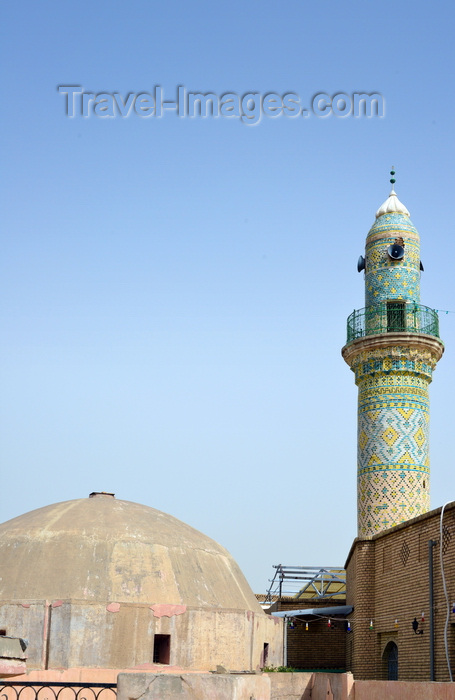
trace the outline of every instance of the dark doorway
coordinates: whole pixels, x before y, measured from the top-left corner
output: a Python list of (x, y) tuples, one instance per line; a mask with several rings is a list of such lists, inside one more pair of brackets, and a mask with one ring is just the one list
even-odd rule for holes
[(398, 680), (398, 649), (397, 645), (393, 642), (389, 642), (386, 647), (384, 651), (383, 660), (385, 661), (387, 670), (387, 680)]
[(153, 663), (168, 664), (170, 663), (170, 635), (160, 634), (156, 634), (154, 637), (153, 660)]
[(269, 653), (269, 643), (264, 643), (263, 646), (263, 661), (262, 665), (265, 666), (267, 666), (268, 657)]

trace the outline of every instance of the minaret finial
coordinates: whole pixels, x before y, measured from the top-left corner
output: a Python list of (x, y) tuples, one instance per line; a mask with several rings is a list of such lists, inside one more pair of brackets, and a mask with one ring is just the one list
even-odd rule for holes
[(383, 203), (376, 213), (376, 218), (377, 218), (384, 214), (389, 213), (398, 213), (410, 216), (409, 212), (405, 206), (399, 201), (396, 193), (394, 189), (394, 185), (396, 181), (395, 176), (395, 168), (393, 165), (390, 172), (391, 178), (390, 177), (391, 189), (388, 199)]
[(392, 168), (390, 172), (391, 177), (390, 182), (392, 186), (392, 190), (391, 193), (394, 193), (394, 185), (396, 181), (395, 177), (395, 170), (393, 165)]

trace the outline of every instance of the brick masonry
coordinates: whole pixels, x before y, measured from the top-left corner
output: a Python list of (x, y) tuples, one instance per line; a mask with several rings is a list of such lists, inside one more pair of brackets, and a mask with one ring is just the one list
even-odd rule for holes
[[(329, 627), (327, 618), (319, 619), (314, 617), (305, 619), (300, 617), (294, 619), (295, 629), (287, 628), (287, 649), (288, 665), (294, 668), (306, 670), (329, 669), (344, 670), (346, 665), (345, 641), (346, 637), (346, 622), (332, 619)], [(345, 604), (344, 600), (335, 600), (327, 598), (299, 600), (284, 597), (272, 607), (274, 611), (336, 606)]]
[[(443, 587), (440, 560), (440, 523), (441, 507), (379, 534), (367, 540), (355, 539), (346, 563), (347, 577), (347, 603), (355, 607), (350, 616), (352, 631), (346, 635), (347, 669), (351, 671), (356, 679), (387, 679), (387, 645), (392, 641), (398, 646), (398, 679), (409, 681), (430, 681), (430, 644), (429, 567), (428, 541), (437, 542), (432, 551), (434, 572), (435, 681), (449, 681), (444, 644), (444, 628), (447, 610)], [(442, 553), (450, 607), (455, 600), (455, 501), (445, 507), (443, 522)], [(449, 659), (455, 664), (455, 614), (450, 612), (448, 635)], [(423, 634), (415, 634), (411, 626), (415, 617)], [(424, 612), (424, 622), (420, 619)]]

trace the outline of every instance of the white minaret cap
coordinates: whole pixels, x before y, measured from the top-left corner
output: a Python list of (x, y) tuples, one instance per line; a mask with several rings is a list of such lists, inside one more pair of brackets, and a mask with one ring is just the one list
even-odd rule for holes
[(401, 203), (396, 194), (393, 187), (387, 199), (376, 212), (376, 218), (377, 218), (384, 214), (389, 213), (401, 213), (410, 216), (409, 212), (405, 205)]

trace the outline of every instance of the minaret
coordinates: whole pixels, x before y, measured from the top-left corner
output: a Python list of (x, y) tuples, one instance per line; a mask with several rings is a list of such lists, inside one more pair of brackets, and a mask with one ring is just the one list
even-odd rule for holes
[(347, 341), (341, 353), (354, 373), (359, 392), (358, 403), (358, 537), (366, 538), (429, 510), (430, 495), (429, 442), (429, 387), (434, 369), (445, 348), (439, 338), (438, 313), (420, 304), (420, 274), (423, 267), (420, 258), (419, 234), (411, 222), (408, 210), (399, 200), (394, 190), (395, 173), (391, 170), (392, 192), (376, 213), (376, 219), (367, 236), (365, 254), (358, 259), (358, 271), (365, 270), (365, 308), (352, 313), (347, 320)]

